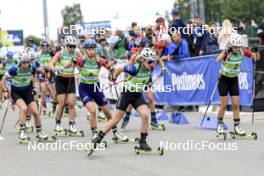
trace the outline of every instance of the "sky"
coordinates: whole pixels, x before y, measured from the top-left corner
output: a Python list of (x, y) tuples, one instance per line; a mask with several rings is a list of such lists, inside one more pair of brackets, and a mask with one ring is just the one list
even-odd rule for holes
[[(153, 15), (157, 12), (164, 16), (164, 13), (166, 10), (171, 11), (173, 4), (175, 0), (47, 0), (48, 8), (48, 17), (50, 36), (52, 39), (56, 39), (56, 32), (58, 27), (62, 25), (62, 21), (61, 10), (67, 5), (71, 5), (74, 3), (80, 3), (82, 12), (84, 18), (84, 22), (89, 22), (109, 20), (113, 19), (117, 14), (124, 21), (129, 21), (130, 24), (132, 19), (137, 19), (146, 18)], [(35, 35), (40, 37), (44, 32), (42, 3), (42, 0), (0, 0), (0, 12), (0, 28), (7, 30), (17, 30), (22, 29), (24, 32), (24, 36), (31, 34)], [(153, 23), (155, 19), (149, 22)]]

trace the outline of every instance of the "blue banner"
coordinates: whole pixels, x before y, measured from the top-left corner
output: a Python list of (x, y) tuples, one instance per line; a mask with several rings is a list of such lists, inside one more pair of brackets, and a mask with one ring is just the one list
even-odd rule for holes
[(0, 40), (3, 44), (5, 46), (22, 46), (23, 44), (23, 30), (1, 30), (0, 36), (1, 36)]
[[(212, 104), (219, 104), (220, 98), (217, 87), (217, 82), (219, 75), (221, 67), (221, 63), (216, 63), (216, 55), (209, 55), (211, 56), (206, 56), (190, 58), (183, 59), (175, 61), (170, 61), (165, 64), (167, 68), (167, 73), (161, 73), (160, 67), (155, 68), (153, 74), (155, 102), (162, 105), (203, 105), (207, 104), (212, 96)], [(241, 72), (239, 76), (240, 98), (240, 105), (248, 106), (252, 105), (253, 99), (253, 71), (254, 67), (252, 59), (245, 57), (242, 63), (241, 68)], [(214, 90), (216, 86), (216, 92)]]

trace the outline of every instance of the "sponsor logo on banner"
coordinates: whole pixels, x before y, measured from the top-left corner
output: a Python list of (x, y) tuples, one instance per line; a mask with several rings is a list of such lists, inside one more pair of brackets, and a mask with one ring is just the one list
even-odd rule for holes
[(175, 75), (177, 74), (172, 73), (172, 85), (174, 89), (175, 90), (180, 91), (197, 90), (204, 90), (205, 88), (205, 83), (204, 76), (201, 72), (201, 74), (192, 74), (188, 75), (185, 71), (184, 73), (180, 75)]
[(249, 88), (248, 77), (248, 73), (246, 72), (241, 72), (239, 75), (239, 88), (242, 90), (248, 90)]

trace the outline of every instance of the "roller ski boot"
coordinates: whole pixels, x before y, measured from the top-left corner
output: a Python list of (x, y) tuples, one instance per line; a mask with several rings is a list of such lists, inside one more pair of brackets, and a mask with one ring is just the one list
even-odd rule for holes
[(134, 147), (135, 153), (138, 155), (163, 155), (164, 153), (164, 149), (160, 147), (157, 149), (153, 149), (147, 144), (146, 140), (141, 140), (140, 143), (139, 147), (137, 146)]
[(225, 133), (223, 123), (219, 123), (217, 126), (217, 132), (216, 137), (219, 138), (222, 136), (225, 141), (226, 139), (226, 135), (227, 137), (226, 131)]
[(99, 111), (98, 121), (99, 123), (106, 122), (106, 118), (103, 112), (101, 111)]
[(155, 120), (151, 120), (151, 124), (150, 125), (152, 130), (160, 130), (165, 131), (165, 125), (164, 124), (160, 124), (157, 120), (156, 118)]
[(257, 134), (254, 132), (250, 133), (252, 134), (247, 134), (244, 130), (243, 131), (239, 125), (235, 125), (234, 127), (234, 131), (229, 133), (231, 134), (230, 135), (232, 139), (239, 138), (245, 138), (252, 139), (256, 140), (257, 138)]
[(139, 143), (139, 138), (129, 138), (121, 133), (120, 132), (116, 132), (115, 131), (114, 136), (112, 139), (114, 143), (119, 144), (135, 144)]
[[(95, 143), (96, 141), (97, 136), (98, 138), (98, 133), (99, 132), (95, 131), (93, 132), (92, 133), (92, 143)], [(107, 147), (107, 142), (106, 141), (102, 141), (101, 143), (100, 141), (100, 145), (105, 147), (106, 149)]]
[(102, 142), (103, 137), (102, 137), (99, 135), (97, 135), (97, 137), (96, 135), (94, 139), (93, 137), (92, 143), (89, 144), (91, 145), (86, 146), (86, 150), (87, 156), (91, 156), (94, 152), (96, 150), (105, 150), (107, 146), (106, 142)]
[(80, 137), (84, 137), (84, 132), (81, 130), (76, 129), (75, 124), (75, 122), (70, 122), (69, 125), (69, 129), (67, 131), (67, 135), (70, 136)]
[(43, 131), (39, 131), (41, 132), (38, 132), (36, 138), (38, 142), (56, 142), (57, 138), (56, 140), (56, 137), (52, 136), (50, 137), (45, 133)]
[(62, 127), (61, 123), (56, 123), (55, 129), (54, 132), (55, 136), (67, 136), (67, 130)]
[(28, 133), (32, 133), (33, 131), (33, 127), (30, 121), (26, 121), (25, 128), (26, 132)]
[(19, 143), (22, 144), (26, 144), (30, 141), (30, 137), (27, 136), (25, 128), (21, 129), (20, 128), (19, 137)]

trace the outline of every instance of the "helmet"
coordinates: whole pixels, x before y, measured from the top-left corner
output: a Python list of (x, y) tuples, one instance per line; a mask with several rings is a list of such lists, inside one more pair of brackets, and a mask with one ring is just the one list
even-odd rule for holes
[(155, 61), (154, 56), (154, 55), (153, 51), (149, 48), (145, 48), (140, 52), (139, 57), (140, 57), (144, 58), (147, 62), (150, 61)]
[(7, 59), (12, 59), (14, 54), (13, 52), (9, 51), (8, 51), (6, 55), (7, 57)]
[(149, 42), (151, 42), (146, 38), (142, 38), (139, 43), (139, 46), (142, 47), (148, 47), (149, 46)]
[(65, 45), (77, 45), (77, 41), (75, 37), (71, 35), (69, 35), (65, 37), (64, 42)]
[(27, 61), (29, 61), (34, 58), (34, 54), (32, 50), (30, 50), (32, 49), (28, 47), (26, 48), (19, 53), (19, 58), (20, 62)]
[(242, 47), (244, 46), (244, 42), (243, 38), (240, 34), (234, 33), (233, 32), (230, 36), (229, 42), (228, 43), (228, 47)]
[(83, 44), (83, 47), (86, 48), (96, 48), (96, 44), (95, 40), (91, 39), (87, 39), (89, 40), (85, 40)]
[(42, 41), (40, 45), (42, 47), (49, 47), (49, 43), (46, 41)]

